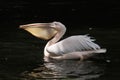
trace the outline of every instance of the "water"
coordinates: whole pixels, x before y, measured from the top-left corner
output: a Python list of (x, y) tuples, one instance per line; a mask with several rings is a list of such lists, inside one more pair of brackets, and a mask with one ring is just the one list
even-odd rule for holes
[(99, 28), (91, 28), (93, 29), (86, 28), (80, 29), (82, 30), (74, 29), (70, 34), (70, 31), (67, 32), (64, 38), (74, 34), (89, 34), (97, 39), (96, 43), (97, 42), (100, 45), (105, 48), (107, 48), (107, 53), (99, 55), (97, 55), (91, 59), (81, 62), (78, 60), (70, 60), (56, 61), (52, 61), (48, 63), (44, 62), (43, 57), (43, 50), (45, 45), (47, 41), (41, 40), (34, 37), (30, 34), (22, 30), (18, 29), (16, 31), (2, 32), (0, 42), (0, 79), (6, 79), (20, 80), (24, 80), (28, 79), (29, 80), (52, 79), (66, 79), (85, 80), (107, 80), (107, 79), (111, 80), (115, 79), (119, 79), (119, 61), (120, 63), (119, 56), (119, 39), (118, 37), (120, 28), (109, 29)]
[[(48, 79), (73, 80), (119, 80), (120, 72), (120, 68), (119, 70), (120, 64), (120, 53), (119, 55), (120, 49), (120, 37), (119, 39), (120, 31), (120, 27), (119, 29), (120, 24), (118, 19), (119, 17), (119, 9), (120, 9), (119, 5), (120, 4), (115, 1), (111, 2), (103, 1), (91, 1), (81, 0), (80, 2), (72, 1), (74, 2), (69, 1), (71, 2), (58, 1), (60, 2), (52, 1), (44, 1), (40, 3), (27, 1), (20, 1), (17, 0), (13, 1), (1, 1), (0, 4), (0, 80), (35, 80)], [(65, 38), (69, 36), (81, 34), (91, 34), (89, 35), (96, 38), (96, 43), (97, 43), (102, 47), (107, 49), (107, 53), (103, 54), (96, 55), (92, 58), (88, 60), (81, 62), (78, 60), (74, 60), (52, 61), (48, 63), (44, 62), (43, 58), (43, 54), (44, 46), (46, 45), (47, 41), (41, 40), (37, 38), (34, 37), (25, 31), (18, 28), (21, 24), (31, 23), (38, 22), (51, 22), (54, 21), (59, 21), (63, 23), (67, 26), (67, 31), (63, 38)]]

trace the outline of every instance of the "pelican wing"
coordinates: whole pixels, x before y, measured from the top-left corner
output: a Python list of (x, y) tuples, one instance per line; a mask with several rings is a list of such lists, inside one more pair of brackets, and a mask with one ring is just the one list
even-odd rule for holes
[(94, 41), (96, 40), (90, 38), (89, 36), (85, 35), (79, 35), (77, 36), (72, 36), (65, 39), (55, 44), (50, 46), (50, 47), (47, 48), (47, 50), (49, 53), (53, 53), (57, 55), (59, 55), (73, 52), (82, 51), (92, 50), (96, 50), (100, 49), (100, 46), (93, 42)]

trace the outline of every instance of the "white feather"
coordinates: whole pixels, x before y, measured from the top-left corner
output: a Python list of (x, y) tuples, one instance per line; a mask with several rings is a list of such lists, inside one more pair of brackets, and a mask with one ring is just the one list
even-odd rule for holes
[(106, 51), (106, 49), (101, 49), (99, 45), (93, 42), (94, 41), (96, 40), (94, 39), (90, 39), (92, 38), (87, 35), (84, 35), (72, 36), (65, 39), (59, 42), (58, 42), (65, 33), (66, 32), (66, 28), (65, 25), (60, 22), (57, 22), (55, 21), (51, 23), (35, 23), (31, 24), (21, 25), (20, 28), (24, 29), (31, 33), (35, 36), (39, 38), (45, 39), (49, 39), (52, 38), (46, 45), (44, 49), (44, 56), (48, 58), (59, 59), (74, 59), (79, 58), (83, 59), (85, 58), (86, 60), (86, 56), (83, 55), (85, 55), (89, 56), (89, 54), (94, 53), (105, 53)]
[(49, 53), (53, 53), (57, 55), (60, 55), (73, 52), (82, 51), (98, 50), (100, 49), (100, 46), (93, 42), (94, 40), (95, 39), (91, 39), (89, 36), (85, 35), (79, 35), (77, 36), (72, 36), (65, 39), (59, 42), (48, 47), (47, 50)]

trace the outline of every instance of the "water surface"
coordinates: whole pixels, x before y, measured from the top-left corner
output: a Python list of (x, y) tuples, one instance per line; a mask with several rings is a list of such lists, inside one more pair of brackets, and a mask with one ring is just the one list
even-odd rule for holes
[(101, 47), (106, 48), (107, 48), (107, 53), (94, 56), (93, 58), (85, 61), (81, 62), (78, 60), (68, 60), (58, 61), (44, 62), (43, 57), (43, 53), (44, 47), (47, 42), (48, 41), (41, 40), (36, 38), (32, 36), (28, 33), (22, 30), (18, 29), (14, 31), (12, 31), (2, 32), (0, 41), (0, 79), (6, 79), (11, 80), (9, 79), (18, 80), (28, 80), (32, 79), (36, 80), (43, 79), (67, 79), (86, 80), (94, 80), (92, 79), (99, 80), (108, 80), (119, 79), (120, 69), (119, 70), (120, 64), (119, 66), (120, 61), (119, 56), (119, 44), (120, 44), (119, 40), (120, 40), (119, 36), (120, 32), (119, 33), (120, 28), (108, 28), (110, 29), (102, 28), (88, 28), (74, 29), (71, 31), (68, 26), (68, 31), (63, 38), (65, 38), (72, 35), (85, 34), (90, 34), (90, 36), (92, 36), (96, 38), (96, 43), (98, 43)]

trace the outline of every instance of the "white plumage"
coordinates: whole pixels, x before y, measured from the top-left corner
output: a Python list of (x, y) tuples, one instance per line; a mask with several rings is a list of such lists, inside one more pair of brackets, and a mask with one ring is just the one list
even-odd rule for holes
[(53, 53), (57, 55), (60, 55), (73, 52), (88, 51), (92, 50), (96, 50), (100, 49), (100, 46), (93, 42), (95, 40), (91, 39), (89, 39), (91, 38), (86, 35), (79, 35), (77, 36), (72, 36), (65, 39), (59, 42), (48, 47), (47, 50), (49, 53)]
[(40, 24), (36, 23), (30, 24), (20, 26), (20, 28), (22, 28), (26, 30), (32, 34), (33, 35), (39, 38), (45, 39), (49, 39), (52, 38), (47, 44), (44, 49), (44, 56), (48, 58), (59, 59), (76, 59), (78, 58), (85, 59), (84, 55), (87, 56), (85, 55), (89, 56), (89, 54), (96, 53), (105, 53), (106, 51), (106, 49), (101, 49), (99, 45), (93, 42), (94, 41), (96, 41), (90, 37), (86, 35), (82, 35), (72, 36), (65, 39), (61, 41), (59, 41), (61, 37), (65, 34), (66, 30), (65, 24), (64, 26), (62, 23), (58, 22), (53, 22), (51, 23), (38, 23)]

